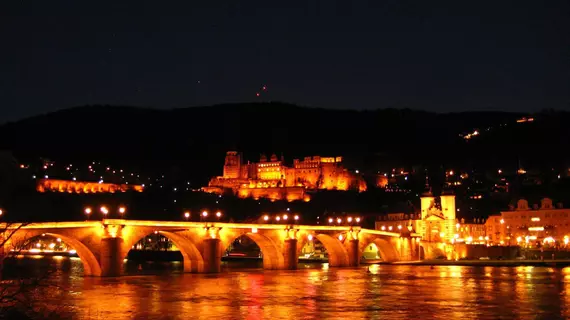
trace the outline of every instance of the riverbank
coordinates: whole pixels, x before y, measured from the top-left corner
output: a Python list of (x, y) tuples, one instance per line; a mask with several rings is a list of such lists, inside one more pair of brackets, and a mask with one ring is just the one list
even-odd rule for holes
[(561, 268), (570, 266), (570, 259), (568, 260), (456, 260), (458, 261), (450, 260), (431, 260), (411, 261), (387, 262), (380, 262), (377, 264), (413, 265), (447, 266), (475, 266), (510, 267), (525, 266), (548, 267), (552, 267)]

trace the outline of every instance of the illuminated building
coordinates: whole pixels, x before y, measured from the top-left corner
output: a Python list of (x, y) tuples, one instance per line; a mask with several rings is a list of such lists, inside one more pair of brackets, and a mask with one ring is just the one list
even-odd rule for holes
[(274, 154), (269, 159), (263, 154), (258, 163), (243, 162), (241, 153), (234, 151), (230, 151), (226, 154), (223, 171), (223, 175), (211, 179), (207, 187), (202, 188), (203, 191), (220, 194), (227, 190), (231, 190), (235, 194), (242, 198), (268, 198), (274, 200), (286, 200), (290, 201), (299, 200), (309, 201), (310, 197), (305, 191), (310, 190), (357, 190), (361, 192), (366, 190), (366, 185), (363, 179), (359, 176), (350, 172), (342, 166), (342, 157), (306, 157), (302, 160), (295, 159), (292, 168), (286, 165), (283, 157), (279, 158)]
[(403, 232), (407, 231), (417, 233), (421, 235), (423, 241), (434, 242), (450, 242), (456, 240), (456, 226), (458, 222), (456, 219), (455, 196), (451, 194), (443, 194), (438, 198), (434, 197), (430, 190), (421, 196), (421, 213), (417, 214), (408, 214), (400, 213), (388, 214), (384, 220), (376, 221), (376, 229), (384, 231)]
[(46, 192), (56, 192), (79, 193), (106, 193), (125, 192), (130, 190), (140, 192), (144, 189), (142, 185), (117, 184), (97, 182), (74, 181), (51, 179), (38, 179), (36, 186), (36, 190), (41, 193)]
[(438, 243), (456, 244), (457, 243), (513, 246), (517, 245), (527, 247), (547, 246), (568, 247), (570, 240), (570, 209), (564, 209), (561, 203), (554, 207), (551, 199), (546, 198), (542, 199), (540, 205), (535, 205), (530, 208), (527, 201), (523, 199), (519, 200), (516, 207), (511, 207), (509, 211), (504, 211), (497, 215), (492, 215), (485, 219), (476, 219), (471, 223), (465, 223), (464, 219), (455, 219), (455, 200), (453, 195), (441, 195), (439, 202), (430, 194), (424, 194), (421, 198), (421, 214), (413, 214), (395, 213), (384, 216), (382, 220), (376, 221), (376, 230), (400, 232), (398, 231), (407, 230), (421, 234), (423, 241)]
[(509, 210), (501, 212), (500, 215), (490, 216), (486, 223), (487, 233), (490, 243), (495, 244), (530, 246), (530, 247), (537, 246), (537, 243), (554, 246), (567, 246), (570, 235), (570, 209), (563, 209), (561, 202), (554, 207), (551, 199), (545, 198), (541, 200), (540, 205), (536, 204), (530, 207), (527, 200), (522, 199), (518, 200), (516, 207), (512, 206)]

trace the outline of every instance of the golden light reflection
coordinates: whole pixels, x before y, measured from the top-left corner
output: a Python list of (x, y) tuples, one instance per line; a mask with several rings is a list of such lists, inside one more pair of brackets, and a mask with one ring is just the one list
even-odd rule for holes
[(380, 272), (380, 266), (377, 264), (373, 264), (368, 267), (368, 271), (373, 274), (379, 274)]

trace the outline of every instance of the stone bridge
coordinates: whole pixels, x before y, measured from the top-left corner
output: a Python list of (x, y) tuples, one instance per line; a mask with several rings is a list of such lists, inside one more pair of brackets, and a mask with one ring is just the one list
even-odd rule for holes
[(47, 235), (60, 238), (76, 251), (84, 266), (84, 276), (118, 276), (122, 274), (123, 262), (131, 248), (140, 240), (150, 234), (159, 233), (170, 239), (179, 249), (183, 257), (184, 272), (210, 273), (220, 272), (222, 254), (234, 240), (243, 235), (247, 236), (259, 246), (263, 254), (263, 269), (296, 269), (300, 251), (308, 241), (319, 240), (329, 253), (329, 267), (354, 267), (359, 265), (363, 249), (374, 242), (381, 257), (386, 262), (413, 260), (419, 260), (420, 237), (416, 234), (404, 234), (365, 229), (355, 226), (323, 226), (315, 225), (218, 223), (107, 219), (99, 221), (39, 223), (25, 225), (18, 229), (18, 224), (4, 225), (5, 233), (15, 232), (5, 244), (6, 251), (20, 246), (27, 241), (41, 235)]

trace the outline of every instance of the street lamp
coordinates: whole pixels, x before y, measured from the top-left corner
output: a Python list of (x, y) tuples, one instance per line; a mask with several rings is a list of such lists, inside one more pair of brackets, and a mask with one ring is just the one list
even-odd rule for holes
[(356, 223), (360, 223), (361, 219), (362, 218), (358, 217), (355, 219)]
[(219, 210), (217, 213), (216, 211), (216, 216), (219, 220), (221, 218), (222, 214)]
[(329, 218), (328, 221), (329, 223), (333, 223), (333, 218)]
[(338, 224), (341, 224), (342, 220), (341, 218), (338, 218), (337, 221)]
[(109, 212), (108, 208), (105, 206), (101, 206), (100, 209), (101, 213), (102, 213), (106, 216)]
[(283, 220), (288, 220), (288, 215), (286, 214), (283, 215)]
[(269, 220), (269, 216), (268, 215), (264, 215), (263, 219), (264, 221), (268, 221)]
[(3, 209), (0, 209), (0, 216), (3, 215)]
[(84, 210), (84, 213), (89, 216), (92, 212), (92, 209), (90, 207), (86, 207)]
[(184, 216), (186, 220), (188, 220), (190, 216), (190, 212), (186, 211), (185, 213), (184, 211)]
[(126, 212), (126, 208), (124, 206), (120, 206), (118, 210), (121, 215), (125, 213)]
[(299, 220), (299, 216), (298, 215), (294, 215), (294, 220), (297, 221)]

